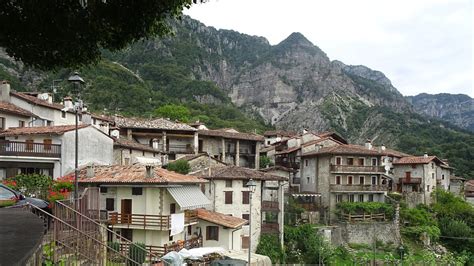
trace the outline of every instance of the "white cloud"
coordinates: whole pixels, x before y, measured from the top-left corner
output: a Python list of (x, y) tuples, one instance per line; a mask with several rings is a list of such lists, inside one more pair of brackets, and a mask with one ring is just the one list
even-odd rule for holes
[(326, 52), (331, 59), (337, 59), (349, 64), (360, 64), (382, 71), (404, 95), (414, 95), (422, 92), (435, 93), (464, 93), (474, 97), (473, 84), (473, 5), (471, 0), (415, 0), (411, 1), (347, 0), (296, 0), (292, 1), (276, 0), (212, 0), (204, 4), (195, 5), (184, 13), (210, 26), (220, 29), (231, 29), (248, 34), (266, 37), (271, 44), (277, 44), (293, 32), (300, 32), (316, 45)]

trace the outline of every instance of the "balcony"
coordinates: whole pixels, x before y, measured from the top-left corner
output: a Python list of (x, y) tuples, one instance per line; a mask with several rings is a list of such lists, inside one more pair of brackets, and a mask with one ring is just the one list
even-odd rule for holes
[(261, 231), (261, 233), (268, 233), (266, 234), (273, 233), (279, 233), (279, 224), (276, 222), (265, 222), (265, 220), (262, 224)]
[(158, 146), (158, 150), (171, 153), (180, 154), (193, 154), (194, 152), (194, 150), (193, 145), (189, 144), (171, 144), (166, 146), (166, 149), (164, 149), (164, 145), (163, 144), (159, 144)]
[(9, 156), (19, 156), (42, 157), (57, 158), (61, 158), (61, 145), (57, 144), (25, 142), (13, 141), (4, 140), (0, 140), (0, 155)]
[[(165, 231), (170, 230), (171, 226), (171, 220), (170, 215), (158, 215), (136, 214), (128, 214), (113, 212), (109, 214), (108, 221), (110, 225), (120, 225), (120, 228), (137, 228), (160, 230)], [(185, 225), (197, 223), (197, 215), (196, 211), (185, 211)]]
[(275, 160), (275, 165), (280, 166), (287, 167), (285, 168), (299, 169), (300, 167), (300, 163), (298, 162), (290, 161), (282, 159), (284, 158), (277, 157)]
[(421, 184), (422, 180), (422, 178), (420, 177), (408, 177), (410, 178), (404, 177), (406, 178), (400, 178), (399, 181), (400, 184)]
[(385, 173), (385, 168), (382, 166), (369, 166), (349, 165), (330, 165), (330, 171), (333, 173)]
[(264, 201), (266, 200), (262, 201), (262, 205), (261, 207), (262, 211), (279, 211), (279, 203), (276, 201)]
[(356, 184), (348, 185), (334, 184), (330, 184), (330, 192), (361, 192), (359, 191), (368, 192), (381, 192), (389, 190), (387, 185), (374, 185), (368, 184), (364, 185)]
[[(192, 237), (191, 239), (185, 240), (179, 240), (163, 246), (159, 246), (147, 245), (145, 247), (147, 251), (158, 256), (162, 256), (168, 253), (168, 252), (175, 251), (177, 252), (184, 248), (189, 249), (195, 248), (202, 247), (202, 237)], [(128, 254), (129, 247), (129, 243), (120, 242), (120, 252), (123, 254)]]

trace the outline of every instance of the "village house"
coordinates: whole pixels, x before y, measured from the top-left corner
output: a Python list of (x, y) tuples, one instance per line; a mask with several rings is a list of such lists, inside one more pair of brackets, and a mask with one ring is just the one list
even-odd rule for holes
[(227, 164), (205, 153), (200, 153), (198, 154), (192, 154), (183, 156), (178, 159), (178, 160), (182, 160), (187, 161), (190, 167), (190, 174), (202, 171), (202, 170), (209, 169), (209, 167), (217, 167), (226, 166)]
[(325, 221), (334, 219), (334, 213), (337, 203), (346, 201), (353, 202), (372, 202), (374, 201), (383, 202), (389, 188), (390, 177), (386, 175), (385, 167), (381, 166), (382, 158), (384, 153), (368, 145), (364, 146), (348, 144), (337, 144), (335, 143), (329, 144), (334, 141), (328, 138), (326, 146), (321, 146), (315, 150), (310, 152), (306, 152), (301, 155), (301, 193), (308, 195), (305, 197), (298, 197), (314, 207), (313, 211), (318, 211), (321, 218), (324, 217)]
[(281, 142), (285, 140), (295, 136), (298, 135), (297, 132), (289, 131), (278, 130), (274, 130), (272, 131), (268, 131), (264, 132), (264, 138), (265, 138), (264, 142), (264, 146), (268, 147), (276, 143)]
[[(71, 125), (75, 125), (75, 113), (73, 109), (73, 103), (72, 98), (68, 97), (65, 98), (62, 104), (53, 102), (53, 98), (50, 93), (28, 92), (17, 92), (11, 89), (10, 84), (4, 80), (0, 86), (0, 102), (11, 104), (30, 113), (28, 119), (20, 120), (17, 125), (16, 122), (17, 118), (5, 117), (0, 118), (0, 120), (3, 120), (4, 125), (12, 125), (16, 127), (48, 126)], [(91, 125), (108, 134), (109, 129), (109, 125), (111, 121), (108, 117), (91, 113), (85, 110), (79, 114), (79, 124)], [(12, 118), (15, 122), (9, 122)]]
[(200, 153), (207, 153), (212, 157), (230, 165), (240, 166), (250, 168), (259, 169), (260, 157), (260, 150), (264, 140), (263, 136), (256, 134), (239, 132), (234, 129), (223, 129), (211, 130), (201, 127), (198, 131), (199, 146), (198, 151)]
[(123, 138), (135, 141), (142, 144), (147, 145), (168, 155), (169, 160), (173, 160), (187, 154), (198, 154), (198, 133), (196, 129), (186, 124), (172, 121), (162, 118), (151, 119), (133, 118), (127, 118), (118, 116), (114, 116), (114, 120), (115, 126), (119, 128), (120, 138)]
[(437, 187), (447, 190), (449, 189), (449, 183), (451, 172), (451, 168), (444, 162), (435, 156), (428, 156), (428, 154), (424, 154), (423, 156), (413, 156), (403, 157), (393, 162), (394, 167), (393, 172), (395, 190), (403, 194), (411, 207), (421, 203), (428, 204), (432, 203), (431, 194)]
[[(56, 178), (61, 176), (74, 170), (75, 156), (75, 125), (61, 126), (35, 127), (10, 128), (0, 132), (0, 174), (0, 178), (5, 178), (12, 177), (18, 174), (30, 174), (34, 173), (47, 175)], [(78, 161), (80, 165), (86, 165), (91, 163), (108, 165), (113, 163), (113, 139), (96, 128), (90, 125), (80, 125), (78, 129), (79, 139)]]
[[(210, 210), (232, 216), (242, 218), (248, 221), (251, 214), (252, 220), (252, 252), (254, 252), (261, 233), (283, 233), (283, 187), (284, 183), (287, 179), (262, 172), (246, 168), (234, 166), (226, 166), (207, 169), (195, 174), (208, 180), (208, 181), (202, 189), (211, 202)], [(244, 226), (241, 236), (242, 249), (248, 249), (249, 239), (249, 230), (248, 226)], [(256, 182), (255, 190), (252, 195), (252, 210), (250, 210), (250, 193), (249, 189), (246, 185), (251, 178)], [(265, 190), (271, 190), (271, 193), (266, 193)]]

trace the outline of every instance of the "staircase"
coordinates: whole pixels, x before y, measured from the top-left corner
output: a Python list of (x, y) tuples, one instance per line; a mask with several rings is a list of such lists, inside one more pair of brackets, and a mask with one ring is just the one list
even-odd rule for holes
[[(28, 205), (27, 209), (36, 214), (45, 221), (45, 233), (42, 244), (42, 265), (150, 265), (159, 259), (159, 255), (146, 250), (140, 247), (132, 249), (136, 254), (130, 254), (129, 249), (118, 249), (108, 245), (107, 240), (107, 235), (112, 236), (121, 243), (125, 243), (129, 246), (134, 244), (98, 222), (99, 216), (98, 200), (93, 199), (92, 195), (99, 195), (92, 189), (84, 192), (82, 197), (78, 199), (77, 204), (79, 211), (70, 206), (76, 205), (71, 201), (56, 201), (53, 206), (52, 210), (52, 214), (47, 212), (32, 205)], [(142, 264), (140, 257), (145, 258), (145, 262)]]

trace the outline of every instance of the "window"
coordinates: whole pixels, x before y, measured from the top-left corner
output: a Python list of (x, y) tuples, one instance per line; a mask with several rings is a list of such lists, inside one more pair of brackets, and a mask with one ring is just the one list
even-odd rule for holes
[(100, 193), (107, 193), (108, 192), (108, 188), (106, 187), (100, 187)]
[(364, 164), (364, 160), (365, 162), (364, 158), (359, 158), (358, 161), (358, 165), (363, 166)]
[(270, 142), (272, 141), (268, 140), (267, 141), (267, 145), (270, 145)]
[(341, 165), (342, 158), (340, 157), (336, 157), (336, 165)]
[(368, 200), (369, 202), (373, 202), (374, 200), (374, 195), (373, 194), (369, 194)]
[(353, 183), (353, 176), (347, 176), (347, 183), (348, 185), (352, 185)]
[(176, 204), (175, 203), (171, 203), (170, 206), (170, 214), (175, 214), (176, 212)]
[(81, 121), (82, 121), (82, 114), (78, 114), (78, 120)]
[(431, 168), (434, 169), (434, 163), (431, 163)]
[(372, 176), (372, 185), (377, 185), (377, 176)]
[(219, 227), (217, 226), (207, 226), (206, 229), (206, 240), (213, 240), (218, 241), (219, 239)]
[(114, 198), (106, 198), (106, 210), (109, 211), (114, 211), (115, 207), (114, 209), (115, 202), (114, 204)]
[(232, 180), (226, 180), (225, 183), (225, 187), (232, 187)]
[(64, 111), (61, 112), (61, 117), (64, 118), (66, 118), (66, 114), (68, 114)]
[(409, 172), (405, 172), (405, 178), (409, 179), (410, 177), (411, 179), (411, 172), (407, 171)]
[(132, 195), (142, 195), (142, 191), (143, 192), (141, 187), (132, 187)]
[(365, 183), (365, 176), (359, 176), (359, 184), (364, 185)]
[(52, 121), (48, 121), (47, 119), (46, 124), (46, 126), (52, 126), (53, 122)]
[(446, 179), (445, 178), (445, 175), (443, 173), (442, 175), (442, 180)]
[(378, 161), (377, 158), (372, 158), (372, 166), (377, 166), (378, 165)]
[(242, 191), (242, 204), (249, 204), (249, 198), (250, 192), (248, 191)]
[(347, 158), (347, 165), (353, 165), (354, 163), (354, 158)]
[(359, 195), (358, 196), (358, 201), (360, 202), (364, 202), (364, 196), (365, 195), (361, 194)]
[(342, 195), (336, 195), (336, 203), (342, 202)]
[(430, 185), (427, 185), (427, 192), (431, 191), (430, 190)]
[(97, 121), (96, 118), (93, 118), (92, 121), (93, 121), (93, 125), (96, 125)]
[(231, 191), (226, 191), (224, 192), (225, 194), (225, 204), (232, 204), (232, 198), (233, 192)]
[(435, 174), (433, 172), (432, 174), (432, 179), (436, 178), (435, 177)]
[(169, 231), (169, 241), (173, 241), (173, 236), (171, 235), (171, 231)]
[(31, 150), (29, 151), (33, 150), (34, 142), (34, 140), (30, 139), (25, 141), (26, 143), (26, 150)]
[(354, 202), (354, 195), (353, 194), (349, 194), (348, 197), (348, 201), (350, 202)]
[(25, 121), (19, 120), (19, 125), (20, 129), (21, 127), (25, 127)]
[(43, 142), (44, 146), (44, 150), (46, 150), (50, 151), (51, 149), (52, 144), (52, 140), (50, 139), (44, 139)]
[(121, 229), (121, 234), (122, 232), (121, 236), (130, 241), (133, 241), (133, 230), (131, 229)]
[(310, 182), (310, 177), (307, 177), (307, 184), (311, 183)]
[(5, 118), (4, 117), (0, 117), (0, 129), (2, 130), (6, 128)]
[(15, 193), (14, 193), (8, 189), (3, 187), (0, 187), (0, 199), (3, 200), (8, 200), (16, 198), (16, 197)]
[(249, 219), (249, 214), (242, 214), (242, 219), (244, 219), (248, 221)]
[(308, 166), (308, 160), (306, 158), (305, 162), (305, 166)]
[(335, 178), (337, 179), (335, 180), (336, 184), (339, 184), (337, 185), (341, 184), (341, 176), (336, 176)]

